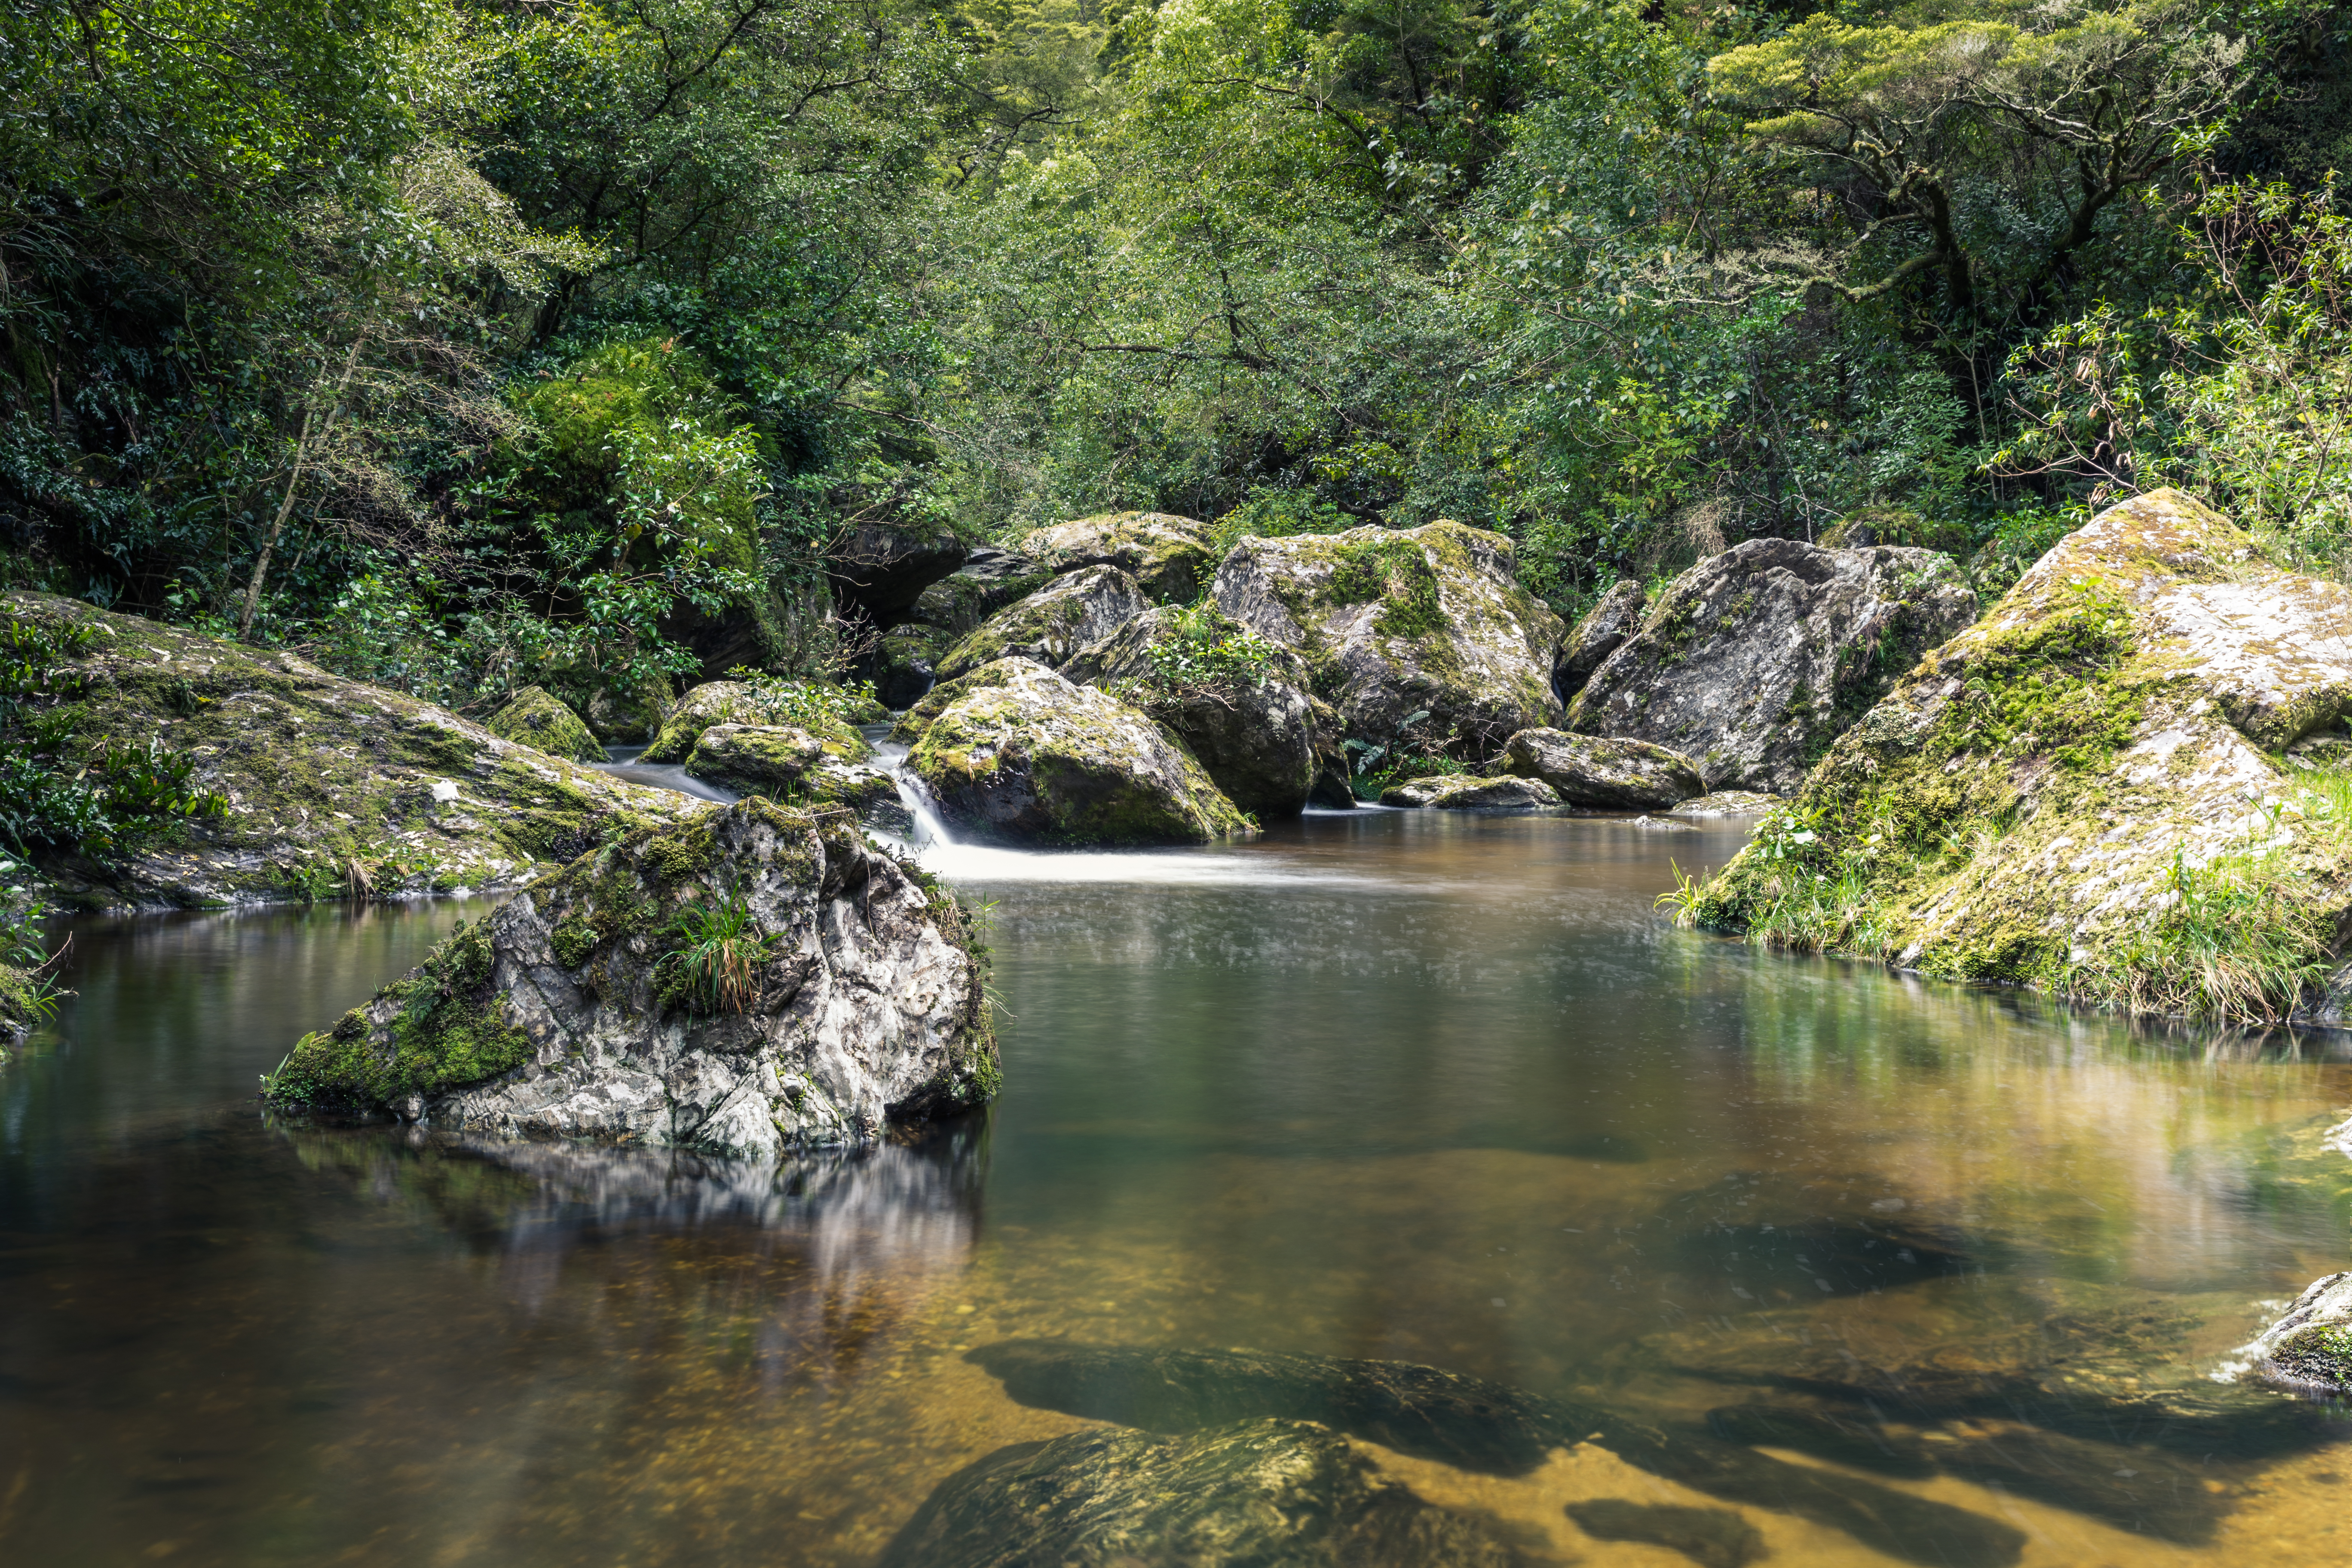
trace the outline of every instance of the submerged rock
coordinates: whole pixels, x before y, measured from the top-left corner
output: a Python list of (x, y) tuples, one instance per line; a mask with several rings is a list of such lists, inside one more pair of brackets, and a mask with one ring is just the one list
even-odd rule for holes
[(1206, 523), (1168, 513), (1128, 511), (1096, 515), (1031, 531), (1020, 542), (1024, 555), (1058, 574), (1094, 565), (1114, 565), (1132, 577), (1153, 603), (1189, 603), (1197, 598), (1216, 567), (1216, 559)]
[(1571, 700), (1583, 689), (1601, 665), (1640, 629), (1645, 610), (1646, 595), (1641, 583), (1628, 579), (1613, 584), (1578, 622), (1563, 642), (1554, 665), (1553, 689), (1563, 703)]
[(1829, 743), (1869, 710), (1925, 653), (1976, 619), (1977, 598), (1950, 558), (1932, 552), (1888, 547), (1831, 551), (1794, 540), (1752, 540), (1700, 563), (1667, 586), (1639, 631), (1602, 661), (1570, 707), (1565, 728), (1580, 733), (1642, 740), (1696, 759), (1709, 786), (1791, 793)]
[(1432, 1505), (1399, 1482), (1381, 1478), (1370, 1460), (1328, 1429), (1307, 1422), (1260, 1419), (1181, 1436), (1091, 1430), (1000, 1449), (941, 1483), (881, 1555), (881, 1568), (1204, 1568), (1213, 1564), (1249, 1564), (1253, 1568), (1423, 1568), (1430, 1563), (1498, 1568), (1548, 1560), (1527, 1552), (1497, 1522)]
[(684, 768), (689, 775), (745, 794), (759, 794), (785, 804), (809, 808), (832, 806), (846, 809), (870, 824), (899, 832), (912, 822), (899, 801), (895, 780), (883, 769), (840, 759), (832, 744), (807, 730), (792, 726), (714, 725), (701, 734)]
[(126, 844), (97, 864), (75, 855), (43, 854), (38, 867), (59, 902), (83, 908), (181, 907), (515, 886), (615, 833), (680, 819), (706, 807), (673, 792), (646, 788), (496, 736), (484, 727), (402, 693), (337, 677), (290, 653), (257, 649), (45, 595), (8, 594), (0, 608), (25, 622), (76, 622), (97, 628), (89, 648), (61, 663), (56, 679), (73, 683), (82, 743), (143, 751), (151, 742), (193, 755), (192, 785), (224, 796), (225, 813), (178, 823), (170, 835)]
[(1763, 1534), (1734, 1510), (1667, 1504), (1645, 1504), (1609, 1498), (1567, 1504), (1564, 1511), (1586, 1533), (1598, 1540), (1634, 1542), (1673, 1549), (1706, 1568), (1742, 1568), (1769, 1555)]
[(1019, 658), (1055, 668), (1083, 648), (1105, 637), (1148, 607), (1148, 602), (1134, 579), (1116, 566), (1097, 565), (1071, 573), (994, 615), (938, 658), (935, 674), (940, 681), (952, 680), (998, 658)]
[(1217, 605), (1237, 622), (1299, 654), (1311, 672), (1310, 689), (1338, 708), (1352, 737), (1391, 743), (1410, 725), (1423, 726), (1463, 756), (1489, 754), (1510, 732), (1558, 722), (1561, 708), (1550, 687), (1555, 656), (1564, 633), (1559, 619), (1515, 580), (1513, 545), (1503, 536), (1442, 521), (1412, 531), (1363, 527), (1341, 534), (1244, 539), (1224, 557), (1211, 589)]
[(484, 728), (504, 739), (533, 747), (549, 754), (592, 763), (605, 762), (606, 753), (589, 728), (572, 710), (538, 686), (527, 686), (515, 692), (502, 707), (484, 721)]
[(1538, 779), (1505, 776), (1430, 775), (1403, 780), (1384, 789), (1380, 804), (1396, 807), (1465, 810), (1501, 809), (1551, 809), (1561, 805), (1560, 798), (1549, 784)]
[(2352, 1272), (2340, 1272), (2315, 1280), (2247, 1350), (2251, 1377), (2261, 1383), (2295, 1394), (2326, 1396), (2352, 1395)]
[(1096, 689), (1074, 685), (1056, 673), (1024, 659), (1005, 659), (988, 666), (924, 727), (907, 761), (948, 821), (1000, 841), (1070, 845), (1203, 842), (1248, 828), (1247, 822), (1198, 764), (1138, 710)]
[(953, 896), (920, 882), (839, 819), (812, 818), (756, 796), (673, 827), (638, 833), (587, 855), (448, 938), (421, 967), (324, 1031), (304, 1037), (271, 1083), (270, 1097), (283, 1104), (395, 1110), (404, 1119), (462, 1131), (665, 1145), (749, 1156), (873, 1138), (885, 1128), (973, 1105), (992, 1096), (999, 1077), (978, 962)]
[(1979, 624), (1934, 651), (1828, 754), (1787, 810), (1766, 818), (1754, 840), (1687, 911), (1695, 921), (1735, 930), (1763, 921), (1780, 938), (1879, 958), (1937, 976), (2020, 984), (2129, 1009), (2274, 1019), (2300, 1005), (2329, 1019), (2325, 981), (2352, 907), (2352, 810), (2330, 773), (2302, 773), (2277, 754), (2304, 735), (2330, 727), (2352, 706), (2352, 588), (2266, 565), (2249, 537), (2184, 493), (2160, 489), (2110, 509), (2053, 547)]
[(1673, 805), (1706, 794), (1704, 783), (1689, 759), (1667, 749), (1643, 742), (1570, 734), (1554, 729), (1530, 729), (1513, 735), (1505, 747), (1506, 770), (1515, 775), (1543, 781), (1568, 805), (1604, 810), (1645, 810)]
[(787, 707), (750, 682), (729, 680), (707, 682), (690, 689), (665, 716), (654, 741), (639, 759), (649, 763), (685, 763), (704, 731), (716, 725), (765, 726), (789, 722), (819, 737), (827, 754), (845, 762), (861, 762), (870, 755), (871, 746), (849, 721), (823, 711), (805, 711), (802, 706)]

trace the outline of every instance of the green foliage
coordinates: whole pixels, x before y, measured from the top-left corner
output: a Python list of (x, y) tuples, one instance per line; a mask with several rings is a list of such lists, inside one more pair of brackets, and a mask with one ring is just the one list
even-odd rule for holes
[(657, 994), (664, 1006), (680, 1006), (704, 1016), (746, 1012), (757, 999), (761, 984), (759, 972), (771, 957), (771, 940), (761, 932), (747, 900), (737, 891), (715, 904), (691, 906), (681, 911), (661, 933), (670, 947), (655, 969)]
[(1156, 637), (1146, 651), (1153, 669), (1152, 683), (1163, 693), (1173, 694), (1230, 687), (1259, 687), (1265, 681), (1276, 649), (1261, 636), (1232, 620), (1206, 597), (1192, 605), (1171, 609), (1163, 618), (1163, 636)]
[(837, 725), (854, 725), (885, 721), (889, 714), (880, 704), (870, 681), (845, 683), (776, 676), (738, 666), (728, 672), (728, 679), (748, 686), (751, 701), (761, 709), (770, 723), (804, 727), (822, 736)]
[(388, 1025), (379, 1035), (361, 1009), (348, 1013), (332, 1028), (303, 1036), (276, 1071), (263, 1076), (264, 1095), (278, 1105), (371, 1109), (411, 1094), (429, 1095), (492, 1078), (530, 1059), (529, 1037), (499, 1015), (490, 988), (494, 958), (485, 921), (461, 925), (430, 955), (415, 977), (396, 982), (379, 994), (370, 1008), (391, 1013)]
[(45, 1023), (54, 1016), (60, 999), (70, 994), (58, 984), (53, 972), (71, 939), (53, 955), (47, 949), (44, 927), (50, 912), (47, 904), (27, 889), (35, 879), (31, 867), (0, 853), (0, 1025), (29, 1026)]

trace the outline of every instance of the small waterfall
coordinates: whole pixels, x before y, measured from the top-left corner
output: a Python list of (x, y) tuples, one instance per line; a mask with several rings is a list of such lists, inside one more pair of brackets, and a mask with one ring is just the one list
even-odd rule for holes
[(913, 819), (914, 827), (908, 837), (909, 847), (919, 851), (931, 845), (950, 845), (957, 842), (918, 779), (904, 766), (910, 747), (875, 736), (875, 763), (890, 773), (897, 785), (899, 799)]

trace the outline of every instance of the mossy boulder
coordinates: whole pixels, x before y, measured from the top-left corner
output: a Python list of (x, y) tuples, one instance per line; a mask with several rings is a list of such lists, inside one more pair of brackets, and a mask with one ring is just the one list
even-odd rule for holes
[(970, 543), (949, 529), (911, 521), (868, 521), (854, 526), (834, 549), (826, 565), (835, 596), (860, 611), (870, 625), (886, 627), (906, 618), (924, 589), (963, 566), (972, 549)]
[(0, 597), (0, 611), (23, 620), (75, 620), (97, 628), (94, 643), (67, 670), (78, 692), (69, 707), (82, 744), (143, 748), (152, 741), (195, 758), (192, 784), (225, 797), (222, 816), (191, 819), (93, 863), (75, 855), (45, 854), (38, 867), (58, 902), (81, 908), (168, 908), (516, 886), (612, 836), (677, 820), (708, 808), (672, 792), (646, 788), (494, 734), (485, 727), (402, 693), (337, 677), (292, 653), (255, 648), (64, 599), (22, 593)]
[(756, 796), (680, 825), (639, 832), (585, 856), (447, 939), (420, 968), (297, 1046), (269, 1089), (279, 1104), (392, 1112), (438, 1127), (499, 1134), (667, 1145), (742, 1156), (874, 1139), (887, 1128), (976, 1105), (993, 1093), (999, 1075), (977, 957), (954, 898), (867, 845), (845, 817), (803, 815)]
[(662, 715), (675, 700), (675, 694), (666, 682), (629, 688), (600, 687), (591, 695), (581, 715), (596, 740), (610, 744), (641, 744), (650, 741), (658, 728)]
[(1647, 603), (1643, 584), (1628, 579), (1613, 584), (1576, 624), (1562, 643), (1554, 665), (1554, 691), (1564, 703), (1571, 700), (1582, 690), (1603, 662), (1641, 630)]
[(1706, 795), (1705, 784), (1692, 761), (1668, 749), (1636, 741), (1575, 735), (1553, 729), (1530, 729), (1513, 735), (1505, 747), (1505, 772), (1517, 776), (1543, 780), (1566, 805), (1600, 810), (1643, 811), (1670, 806)]
[(1791, 539), (1753, 540), (1704, 561), (1674, 581), (1649, 610), (1639, 631), (1601, 661), (1576, 698), (1562, 728), (1580, 733), (1646, 741), (1696, 760), (1710, 787), (1792, 793), (1814, 761), (1927, 653), (1977, 619), (1978, 598), (1951, 558), (1932, 552), (1889, 547), (1831, 551)]
[(872, 750), (855, 725), (820, 702), (798, 700), (800, 689), (782, 686), (769, 690), (748, 681), (711, 681), (693, 688), (667, 711), (655, 738), (639, 759), (650, 763), (687, 762), (702, 733), (716, 724), (764, 726), (785, 723), (803, 728), (817, 736), (829, 755), (846, 762), (863, 762)]
[(2339, 726), (2352, 702), (2352, 588), (2270, 566), (2248, 536), (2185, 493), (2160, 489), (2112, 508), (2056, 544), (1979, 624), (1934, 650), (1832, 749), (1789, 805), (1765, 817), (1749, 847), (1685, 909), (1687, 918), (1777, 942), (1875, 956), (1934, 975), (2019, 984), (2129, 1009), (2233, 1018), (2277, 1017), (2301, 1007), (2330, 1022), (2343, 1016), (2327, 981), (2352, 905), (2352, 780), (2334, 769), (2300, 767), (2288, 752), (2302, 738)]
[(1216, 557), (1206, 523), (1168, 513), (1124, 511), (1091, 516), (1034, 531), (1020, 541), (1024, 556), (1058, 574), (1095, 565), (1114, 565), (1130, 575), (1152, 602), (1187, 604), (1196, 599), (1216, 567)]
[(952, 647), (936, 662), (937, 679), (948, 682), (1000, 658), (1017, 658), (1055, 668), (1085, 647), (1103, 638), (1150, 606), (1134, 578), (1116, 566), (1096, 565), (1070, 573), (996, 614)]
[(1381, 805), (1395, 807), (1464, 810), (1524, 810), (1558, 808), (1562, 801), (1549, 784), (1539, 779), (1507, 776), (1460, 775), (1429, 775), (1406, 779), (1386, 787), (1381, 796)]
[(1249, 824), (1192, 756), (1141, 711), (1094, 688), (1081, 687), (1031, 661), (1007, 658), (928, 722), (908, 760), (946, 821), (982, 837), (1016, 843), (1134, 845), (1202, 842), (1247, 829)]
[(995, 612), (1047, 585), (1055, 574), (1051, 568), (1028, 557), (991, 545), (974, 545), (962, 567), (926, 587), (915, 601), (910, 620), (951, 634), (950, 640), (974, 629)]
[(501, 738), (558, 756), (596, 764), (607, 760), (604, 748), (577, 713), (540, 687), (530, 685), (514, 692), (506, 704), (484, 721), (484, 727)]
[(936, 667), (942, 655), (960, 639), (959, 634), (940, 627), (909, 623), (893, 628), (881, 637), (869, 662), (872, 683), (881, 704), (887, 710), (904, 710), (921, 699), (936, 684)]
[(763, 795), (780, 802), (811, 809), (834, 805), (849, 811), (872, 825), (901, 831), (910, 821), (899, 801), (895, 779), (883, 769), (841, 759), (818, 734), (796, 726), (715, 725), (702, 733), (684, 767), (689, 775), (740, 793)]
[(2255, 1382), (2301, 1394), (2328, 1397), (2352, 1396), (2352, 1272), (2337, 1272), (2313, 1282), (2247, 1350), (2248, 1373)]
[(1560, 620), (1517, 583), (1512, 543), (1499, 535), (1442, 521), (1405, 531), (1367, 527), (1336, 534), (1242, 539), (1221, 563), (1210, 591), (1219, 607), (1234, 620), (1299, 655), (1311, 673), (1309, 689), (1336, 707), (1352, 737), (1384, 744), (1395, 742), (1410, 723), (1437, 735), (1454, 755), (1485, 757), (1518, 729), (1558, 723), (1562, 710), (1550, 683), (1563, 629)]

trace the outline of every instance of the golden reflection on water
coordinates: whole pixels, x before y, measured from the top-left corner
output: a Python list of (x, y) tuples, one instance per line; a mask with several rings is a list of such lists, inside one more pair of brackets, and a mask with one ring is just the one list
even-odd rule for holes
[[(1010, 1338), (1263, 1350), (1422, 1362), (1552, 1395), (1687, 1417), (1762, 1395), (1789, 1334), (1898, 1365), (2001, 1362), (2053, 1321), (2177, 1321), (2189, 1327), (2118, 1346), (2052, 1400), (2189, 1396), (2275, 1300), (2344, 1261), (2352, 1166), (2318, 1140), (2352, 1105), (2352, 1070), (2326, 1039), (2252, 1041), (2144, 1029), (1834, 963), (1783, 960), (1662, 928), (1647, 906), (1670, 870), (1727, 858), (1737, 833), (1649, 834), (1619, 823), (1433, 816), (1316, 821), (1254, 847), (1056, 880), (1034, 863), (971, 890), (994, 900), (1009, 1091), (994, 1113), (929, 1142), (761, 1170), (686, 1157), (265, 1123), (239, 1096), (290, 1040), (416, 959), (449, 910), (137, 923), (84, 933), (78, 1004), (53, 1044), (0, 1079), (0, 1549), (9, 1562), (866, 1564), (940, 1479), (997, 1447), (1090, 1425), (1015, 1403), (966, 1352)], [(2029, 1565), (2341, 1561), (2345, 1453), (2318, 1429), (2284, 1452), (2188, 1457), (2223, 1512), (2210, 1541), (2177, 1545), (1979, 1480), (1873, 1479), (2016, 1524)], [(1585, 1443), (1513, 1479), (1370, 1450), (1427, 1498), (1516, 1520), (1588, 1563), (1683, 1563), (1663, 1549), (1587, 1538), (1561, 1509), (1597, 1497), (1723, 1506)], [(1822, 1526), (1745, 1506), (1781, 1562), (1890, 1562)], [(1977, 1414), (1920, 1424), (1942, 1441), (1999, 1442), (2004, 1417)]]

